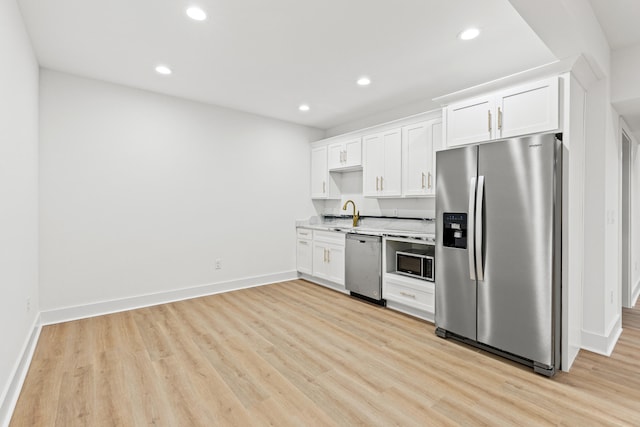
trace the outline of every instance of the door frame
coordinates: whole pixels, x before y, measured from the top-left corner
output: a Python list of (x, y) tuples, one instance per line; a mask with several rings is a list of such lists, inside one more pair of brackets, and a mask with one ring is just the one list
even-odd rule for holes
[[(626, 122), (620, 117), (619, 136), (619, 223), (618, 232), (620, 237), (619, 242), (619, 251), (620, 273), (619, 282), (622, 307), (629, 308), (634, 306), (637, 301), (638, 295), (634, 295), (635, 283), (633, 282), (634, 274), (634, 247), (638, 244), (633, 238), (636, 231), (633, 222), (634, 215), (640, 214), (634, 211), (634, 201), (635, 203), (634, 191), (639, 191), (633, 185), (633, 180), (631, 172), (634, 165), (634, 160), (637, 156), (638, 144)], [(625, 178), (623, 172), (624, 165), (625, 161), (629, 163), (629, 175), (627, 178), (627, 194), (623, 191)], [(627, 208), (626, 217), (627, 224), (625, 224), (624, 197), (629, 197)], [(625, 269), (625, 257), (627, 261), (626, 269), (627, 283), (623, 283), (623, 276)], [(628, 142), (628, 158), (625, 158), (625, 146)], [(624, 233), (627, 233), (627, 239), (626, 248), (624, 242)]]

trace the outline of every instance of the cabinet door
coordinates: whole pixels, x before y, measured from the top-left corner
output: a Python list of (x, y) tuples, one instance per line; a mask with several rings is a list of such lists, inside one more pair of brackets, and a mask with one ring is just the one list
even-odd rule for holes
[(344, 167), (344, 155), (343, 153), (344, 149), (344, 145), (341, 143), (336, 143), (328, 145), (328, 169), (330, 170), (339, 169)]
[(405, 196), (420, 196), (428, 193), (428, 186), (429, 174), (431, 174), (432, 146), (431, 122), (423, 122), (413, 125), (403, 127), (402, 150), (403, 165), (402, 169), (403, 177), (402, 189)]
[(380, 182), (381, 178), (384, 174), (385, 160), (385, 146), (382, 134), (365, 136), (363, 140), (364, 150), (363, 175), (363, 192), (364, 196), (377, 197), (380, 191)]
[(495, 122), (495, 97), (492, 95), (472, 99), (449, 105), (446, 109), (447, 121), (447, 146), (450, 147), (491, 140), (494, 136)]
[(338, 284), (343, 285), (345, 284), (345, 255), (344, 246), (329, 244), (331, 245), (327, 245), (328, 267), (327, 275), (329, 280)]
[(497, 99), (498, 105), (497, 118), (498, 137), (505, 138), (513, 136), (556, 130), (559, 126), (558, 103), (559, 99), (558, 78), (556, 77), (541, 81), (515, 87), (499, 92)]
[(345, 142), (344, 147), (345, 155), (345, 167), (354, 168), (362, 165), (362, 142), (360, 138), (356, 138)]
[(302, 273), (309, 274), (309, 275), (313, 274), (313, 248), (312, 241), (303, 239), (297, 239), (297, 271)]
[(432, 148), (430, 164), (430, 171), (427, 175), (427, 190), (429, 195), (435, 195), (436, 191), (436, 152), (442, 150), (443, 148), (442, 122), (438, 121), (433, 123), (431, 130), (432, 140)]
[(401, 196), (402, 170), (402, 160), (401, 156), (402, 150), (402, 133), (400, 128), (383, 132), (384, 146), (384, 172), (380, 181), (380, 195), (385, 196)]
[(435, 311), (434, 284), (430, 282), (424, 282), (422, 285), (417, 282), (389, 275), (383, 280), (383, 297), (388, 300), (397, 302), (423, 311), (432, 315)]
[(319, 243), (314, 241), (313, 246), (313, 261), (312, 266), (313, 276), (325, 279), (330, 280), (328, 276), (327, 257), (327, 246), (323, 243)]
[(312, 148), (311, 153), (311, 198), (326, 198), (328, 194), (328, 179), (327, 156), (327, 146)]

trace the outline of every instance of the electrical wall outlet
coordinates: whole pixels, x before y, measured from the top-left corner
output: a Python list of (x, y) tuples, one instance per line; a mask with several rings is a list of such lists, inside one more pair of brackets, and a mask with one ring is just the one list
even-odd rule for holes
[(220, 270), (222, 268), (221, 263), (221, 259), (216, 259), (215, 262), (215, 268), (216, 270)]
[(32, 298), (28, 297), (26, 299), (26, 311), (29, 312), (31, 311), (31, 299)]

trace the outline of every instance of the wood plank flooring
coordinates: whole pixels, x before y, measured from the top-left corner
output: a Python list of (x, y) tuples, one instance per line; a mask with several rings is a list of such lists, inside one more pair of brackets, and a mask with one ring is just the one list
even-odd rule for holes
[(261, 426), (335, 426), (343, 425), (392, 426), (458, 425), (579, 426), (602, 425), (640, 425), (640, 309), (624, 310), (624, 331), (611, 359), (582, 350), (570, 374), (560, 373), (550, 380), (535, 374), (529, 369), (455, 342), (436, 338), (432, 324), (352, 299), (348, 296), (299, 280), (44, 327), (10, 426)]

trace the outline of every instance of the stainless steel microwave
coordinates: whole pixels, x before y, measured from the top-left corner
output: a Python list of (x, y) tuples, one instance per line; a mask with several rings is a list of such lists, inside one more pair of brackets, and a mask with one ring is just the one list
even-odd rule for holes
[(396, 252), (396, 273), (416, 278), (430, 281), (434, 281), (434, 256), (429, 255), (429, 251), (418, 249), (408, 249)]

